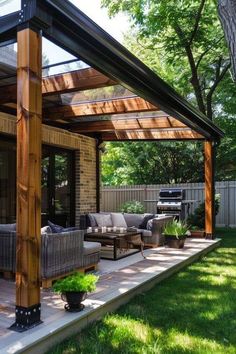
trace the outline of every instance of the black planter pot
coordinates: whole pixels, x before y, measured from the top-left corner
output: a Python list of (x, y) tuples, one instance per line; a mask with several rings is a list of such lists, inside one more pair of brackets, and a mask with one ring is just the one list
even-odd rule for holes
[(64, 307), (66, 311), (73, 312), (78, 312), (83, 310), (84, 309), (84, 305), (80, 303), (87, 298), (87, 292), (67, 292), (60, 295), (63, 301), (67, 302)]
[(186, 237), (182, 237), (178, 239), (176, 237), (169, 235), (165, 235), (165, 237), (166, 243), (169, 248), (175, 248), (180, 249), (184, 247), (184, 242), (185, 244)]

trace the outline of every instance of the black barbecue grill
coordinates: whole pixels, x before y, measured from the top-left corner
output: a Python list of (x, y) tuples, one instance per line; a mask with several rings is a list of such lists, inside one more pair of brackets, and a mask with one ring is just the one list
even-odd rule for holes
[(185, 191), (184, 189), (176, 188), (163, 188), (165, 189), (160, 189), (158, 202), (157, 203), (157, 213), (160, 214), (166, 214), (175, 216), (177, 219), (184, 220), (185, 218), (185, 206), (184, 202), (185, 196)]

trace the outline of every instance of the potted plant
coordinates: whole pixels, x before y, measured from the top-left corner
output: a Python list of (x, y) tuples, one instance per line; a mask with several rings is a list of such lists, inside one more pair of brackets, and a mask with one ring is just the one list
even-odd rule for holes
[(205, 231), (204, 229), (199, 227), (200, 226), (191, 225), (189, 230), (190, 234), (190, 237), (199, 238), (204, 238), (205, 236)]
[(167, 244), (170, 248), (183, 248), (184, 246), (185, 240), (187, 236), (188, 227), (187, 224), (181, 221), (177, 221), (175, 218), (174, 220), (166, 224), (164, 228), (163, 233), (165, 237), (165, 240)]
[[(191, 227), (189, 227), (191, 235), (191, 237), (202, 238), (206, 237), (205, 236), (205, 202), (201, 203), (200, 203), (198, 207), (194, 210), (193, 214), (190, 214), (187, 219), (187, 224)], [(220, 203), (220, 194), (215, 194), (215, 215), (217, 215), (219, 211)]]
[(86, 297), (88, 292), (93, 292), (96, 288), (96, 283), (99, 277), (92, 274), (85, 274), (78, 272), (72, 275), (60, 280), (56, 281), (53, 286), (53, 290), (57, 293), (61, 294), (62, 301), (68, 302), (65, 304), (65, 308), (67, 311), (74, 312), (81, 311), (85, 306), (81, 303)]

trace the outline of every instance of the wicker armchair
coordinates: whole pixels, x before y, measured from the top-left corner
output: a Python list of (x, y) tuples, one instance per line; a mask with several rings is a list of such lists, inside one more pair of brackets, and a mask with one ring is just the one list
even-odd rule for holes
[[(41, 278), (43, 283), (43, 287), (49, 287), (52, 280), (72, 272), (76, 270), (90, 268), (96, 266), (100, 259), (100, 249), (101, 245), (98, 243), (84, 243), (84, 230), (77, 230), (55, 234), (41, 234)], [(7, 233), (0, 233), (0, 271), (7, 272), (15, 272), (16, 246), (16, 232), (9, 232)]]

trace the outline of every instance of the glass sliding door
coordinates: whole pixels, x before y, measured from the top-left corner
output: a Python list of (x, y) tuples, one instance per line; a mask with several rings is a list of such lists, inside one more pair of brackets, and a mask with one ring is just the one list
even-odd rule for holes
[[(48, 220), (64, 226), (70, 226), (74, 225), (74, 195), (74, 155), (73, 151), (57, 149), (52, 147), (43, 146), (42, 153), (42, 225), (46, 225)], [(7, 139), (1, 136), (0, 145), (0, 223), (3, 224), (16, 222), (16, 144), (14, 139)]]
[(42, 157), (42, 224), (46, 225), (48, 220), (63, 226), (69, 226), (74, 224), (74, 183), (73, 179), (74, 171), (74, 155), (72, 151), (48, 148), (50, 147), (44, 147)]

